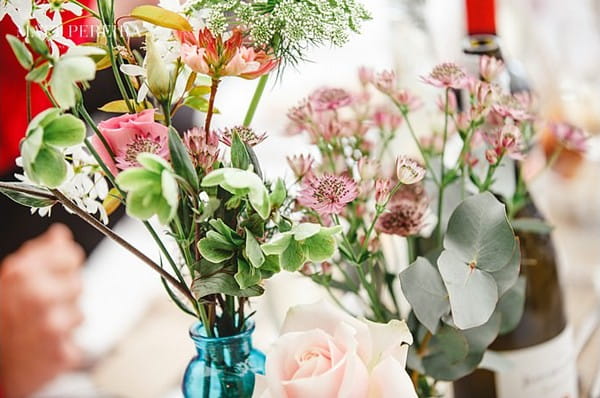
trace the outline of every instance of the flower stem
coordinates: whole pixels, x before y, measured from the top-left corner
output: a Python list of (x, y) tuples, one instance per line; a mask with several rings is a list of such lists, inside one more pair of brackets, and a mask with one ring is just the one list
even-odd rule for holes
[(437, 211), (437, 215), (438, 221), (436, 230), (437, 244), (440, 248), (442, 246), (443, 236), (443, 208), (445, 185), (445, 154), (448, 132), (448, 124), (449, 92), (450, 88), (446, 88), (445, 93), (445, 118), (443, 134), (443, 142), (441, 152), (440, 173), (439, 182), (439, 191)]
[(428, 154), (424, 150), (416, 134), (408, 116), (408, 112), (400, 108), (404, 119), (407, 125), (409, 131), (425, 163), (426, 167), (430, 172), (433, 180), (435, 184), (439, 187), (440, 183), (437, 178), (432, 165), (431, 165)]
[[(432, 337), (431, 331), (427, 331), (427, 332), (417, 350), (417, 355), (420, 357), (424, 354), (430, 341)], [(420, 375), (418, 371), (414, 370), (412, 374), (411, 379), (415, 388), (417, 387), (419, 376)]]
[(159, 274), (167, 281), (176, 288), (187, 298), (192, 302), (196, 300), (191, 294), (187, 287), (177, 280), (170, 274), (128, 242), (109, 228), (80, 208), (68, 198), (59, 191), (55, 189), (49, 190), (64, 206), (90, 225), (107, 237), (111, 239), (124, 248), (133, 254)]
[(260, 77), (253, 96), (243, 122), (243, 125), (247, 127), (250, 126), (255, 114), (257, 108), (267, 83), (269, 75), (267, 74)]
[(220, 81), (217, 79), (213, 79), (212, 82), (209, 101), (208, 108), (206, 116), (205, 124), (206, 140), (209, 140), (209, 135), (211, 124), (212, 119), (214, 111), (214, 104), (216, 95)]

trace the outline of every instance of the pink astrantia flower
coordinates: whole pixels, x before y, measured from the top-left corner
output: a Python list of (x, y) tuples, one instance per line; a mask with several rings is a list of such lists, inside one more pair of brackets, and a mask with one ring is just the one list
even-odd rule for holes
[(98, 128), (115, 156), (115, 162), (99, 137), (95, 135), (92, 139), (92, 145), (113, 174), (118, 174), (119, 170), (124, 170), (128, 168), (138, 166), (137, 154), (147, 152), (155, 154), (167, 159), (169, 154), (168, 147), (168, 131), (167, 127), (154, 121), (154, 109), (148, 109), (136, 114), (127, 114), (106, 120), (99, 123)]
[(428, 208), (427, 202), (423, 200), (416, 201), (405, 199), (396, 200), (389, 206), (387, 211), (382, 214), (377, 221), (375, 228), (378, 232), (392, 235), (396, 235), (405, 237), (418, 234), (423, 227), (425, 222)]
[(267, 137), (266, 133), (261, 134), (257, 134), (252, 128), (244, 126), (236, 126), (231, 128), (225, 128), (219, 132), (221, 142), (228, 146), (231, 146), (233, 134), (236, 133), (240, 138), (243, 142), (250, 146), (255, 146), (263, 142)]
[(356, 182), (350, 178), (344, 175), (339, 176), (330, 174), (326, 174), (320, 177), (312, 176), (304, 180), (303, 187), (298, 198), (298, 202), (302, 205), (311, 208), (321, 215), (339, 214), (349, 202), (353, 201), (358, 195), (358, 188)]
[(568, 123), (563, 122), (561, 123), (552, 123), (550, 126), (550, 130), (559, 142), (562, 145), (567, 149), (579, 152), (585, 152), (587, 148), (587, 142), (588, 136), (583, 130)]
[(496, 124), (500, 125), (504, 124), (504, 120), (507, 118), (511, 119), (517, 122), (532, 118), (520, 100), (520, 97), (516, 97), (511, 95), (506, 94), (506, 95), (501, 96), (498, 102), (492, 105), (492, 108), (489, 119)]
[(242, 30), (234, 29), (230, 38), (224, 42), (221, 35), (215, 36), (208, 28), (204, 28), (196, 35), (190, 32), (175, 32), (181, 44), (180, 54), (183, 62), (195, 72), (208, 75), (215, 79), (225, 76), (236, 76), (248, 79), (254, 79), (268, 73), (277, 66), (278, 62), (275, 58), (263, 51), (257, 51), (253, 48), (244, 45)]
[(212, 170), (214, 164), (217, 160), (219, 156), (219, 137), (214, 133), (206, 134), (205, 130), (195, 127), (194, 128), (184, 133), (183, 142), (186, 147), (194, 165), (197, 168), (202, 168), (207, 173)]
[(391, 111), (387, 108), (381, 107), (375, 111), (372, 117), (373, 122), (377, 128), (383, 131), (388, 132), (394, 132), (399, 127), (402, 122), (402, 117), (395, 112)]
[(378, 205), (384, 205), (388, 201), (391, 189), (392, 184), (390, 179), (385, 178), (375, 180), (375, 200)]
[(406, 90), (400, 89), (392, 92), (391, 96), (395, 103), (400, 106), (405, 112), (412, 111), (419, 109), (422, 106), (422, 102), (419, 98)]
[(428, 76), (422, 77), (422, 80), (427, 83), (436, 87), (460, 89), (464, 87), (467, 81), (467, 76), (463, 69), (454, 63), (447, 62), (449, 63), (443, 63), (435, 66), (432, 71)]
[(484, 55), (480, 58), (479, 69), (479, 73), (482, 78), (487, 82), (491, 82), (497, 78), (501, 74), (504, 69), (504, 62), (496, 57), (492, 57)]
[(295, 155), (291, 157), (288, 156), (287, 159), (288, 164), (292, 170), (297, 179), (301, 179), (308, 175), (312, 173), (312, 169), (314, 162), (314, 158), (310, 155)]
[(495, 153), (495, 157), (490, 153), (486, 153), (486, 159), (492, 164), (496, 163), (498, 158), (505, 155), (518, 160), (523, 159), (522, 148), (522, 136), (518, 127), (514, 125), (508, 124), (501, 128), (496, 129), (490, 133), (486, 134), (484, 138), (491, 147), (491, 150)]
[(370, 159), (366, 157), (362, 157), (358, 163), (358, 169), (361, 180), (365, 181), (366, 180), (371, 180), (375, 178), (379, 174), (380, 170), (380, 166), (381, 166), (379, 161), (374, 159)]
[(351, 105), (353, 102), (353, 96), (346, 90), (339, 88), (322, 88), (315, 91), (309, 98), (313, 110), (319, 112), (332, 110), (336, 110), (343, 107)]
[(396, 174), (398, 181), (403, 184), (408, 185), (416, 183), (420, 181), (424, 178), (426, 171), (424, 167), (419, 164), (416, 160), (411, 158), (407, 156), (400, 156), (396, 162)]
[(361, 83), (361, 85), (366, 86), (372, 83), (375, 74), (372, 68), (364, 67), (366, 66), (361, 66), (358, 71), (358, 76)]
[(390, 70), (387, 70), (377, 73), (373, 79), (373, 84), (377, 89), (383, 93), (391, 96), (396, 89), (397, 85), (397, 81), (396, 76), (394, 71)]

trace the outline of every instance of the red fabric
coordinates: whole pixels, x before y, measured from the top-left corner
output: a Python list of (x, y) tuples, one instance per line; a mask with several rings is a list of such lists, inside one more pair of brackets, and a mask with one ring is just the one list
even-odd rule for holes
[[(0, 75), (0, 176), (15, 168), (15, 160), (19, 154), (19, 143), (25, 135), (27, 126), (26, 99), (26, 85), (25, 76), (27, 72), (18, 62), (5, 38), (6, 34), (18, 35), (17, 30), (12, 21), (8, 16), (0, 24), (0, 59), (2, 63), (2, 71)], [(31, 84), (32, 114), (34, 116), (41, 111), (51, 106), (41, 89), (35, 84)], [(87, 23), (85, 18), (72, 22), (73, 29), (63, 28), (66, 36), (72, 31), (74, 35), (71, 39), (77, 43), (85, 42), (87, 37), (81, 37), (78, 33), (76, 26)], [(63, 21), (67, 21), (74, 17), (71, 13), (64, 13)], [(93, 0), (88, 0), (81, 3), (91, 4)]]
[(495, 5), (495, 0), (466, 0), (467, 31), (468, 35), (481, 34), (496, 34)]

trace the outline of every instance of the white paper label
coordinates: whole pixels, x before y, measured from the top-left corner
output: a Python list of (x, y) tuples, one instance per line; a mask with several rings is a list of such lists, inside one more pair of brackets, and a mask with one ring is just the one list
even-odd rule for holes
[(510, 370), (495, 374), (497, 398), (577, 398), (578, 394), (576, 365), (573, 349), (573, 341), (571, 329), (568, 327), (555, 338), (541, 344), (523, 349), (511, 351), (502, 351), (500, 354), (514, 364)]

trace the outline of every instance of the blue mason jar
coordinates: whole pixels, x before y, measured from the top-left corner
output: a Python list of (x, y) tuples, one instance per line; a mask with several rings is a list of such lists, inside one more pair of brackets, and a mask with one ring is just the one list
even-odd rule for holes
[(188, 398), (252, 398), (255, 382), (255, 374), (264, 374), (265, 364), (265, 357), (263, 353), (253, 348), (252, 341), (252, 335), (254, 331), (254, 322), (248, 321), (244, 332), (232, 336), (208, 338), (202, 324), (198, 322), (190, 328), (190, 335), (196, 347), (197, 354), (190, 362), (185, 373), (182, 387), (184, 396)]

